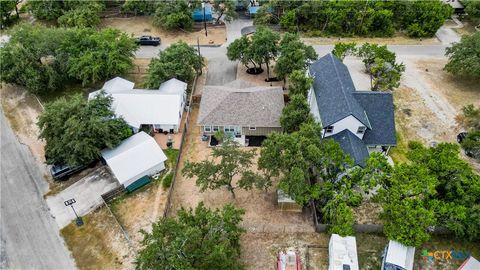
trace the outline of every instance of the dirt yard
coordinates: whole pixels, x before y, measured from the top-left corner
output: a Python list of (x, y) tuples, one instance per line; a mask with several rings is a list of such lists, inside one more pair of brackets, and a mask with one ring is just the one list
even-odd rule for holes
[(101, 28), (110, 27), (116, 28), (124, 32), (133, 37), (144, 35), (160, 36), (162, 44), (168, 45), (176, 42), (182, 40), (191, 45), (197, 44), (197, 37), (199, 40), (200, 45), (222, 45), (226, 40), (226, 33), (225, 26), (207, 26), (207, 31), (208, 35), (206, 38), (204, 28), (199, 29), (195, 28), (189, 32), (179, 30), (170, 32), (152, 25), (152, 18), (147, 16), (137, 16), (139, 17), (119, 18), (108, 18), (102, 19), (100, 26)]
[(120, 229), (113, 218), (105, 207), (103, 207), (94, 212), (89, 214), (83, 218), (84, 222), (84, 226), (78, 227), (73, 223), (61, 230), (61, 234), (65, 240), (67, 246), (75, 259), (77, 267), (82, 270), (92, 269), (133, 269), (134, 252), (129, 247)]
[(430, 38), (420, 39), (410, 38), (400, 33), (396, 33), (393, 37), (379, 38), (353, 37), (339, 38), (341, 37), (311, 37), (303, 36), (302, 39), (306, 44), (311, 45), (328, 45), (333, 44), (339, 42), (355, 42), (359, 44), (368, 43), (384, 44), (407, 45), (428, 45), (441, 44), (437, 38)]
[[(456, 134), (462, 129), (457, 124), (455, 119), (460, 112), (462, 107), (469, 104), (480, 105), (480, 87), (477, 81), (466, 81), (455, 77), (443, 71), (443, 67), (448, 60), (441, 58), (406, 58), (398, 59), (406, 65), (406, 71), (402, 76), (401, 85), (394, 93), (396, 123), (398, 132), (404, 146), (411, 140), (419, 140), (430, 145), (436, 142), (456, 142)], [(400, 147), (393, 151), (392, 156), (396, 157), (397, 161), (403, 159), (397, 152), (405, 150)], [(469, 158), (465, 157), (472, 165), (478, 169), (478, 164)]]
[[(282, 87), (283, 85), (283, 81), (279, 81), (267, 82), (264, 80), (267, 79), (267, 73), (266, 66), (261, 66), (264, 70), (261, 74), (255, 75), (248, 74), (246, 71), (247, 69), (243, 64), (239, 63), (237, 69), (237, 77), (236, 75), (237, 80), (241, 80), (250, 82), (256, 85), (263, 86), (278, 86)], [(274, 63), (272, 63), (270, 69), (270, 76), (271, 78), (276, 76), (273, 70)]]

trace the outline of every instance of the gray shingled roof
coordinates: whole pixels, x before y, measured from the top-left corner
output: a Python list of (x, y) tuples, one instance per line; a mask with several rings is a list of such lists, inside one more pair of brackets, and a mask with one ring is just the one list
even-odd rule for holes
[(354, 165), (362, 166), (363, 167), (365, 163), (369, 156), (369, 153), (364, 141), (363, 141), (347, 129), (343, 130), (343, 131), (331, 136), (327, 137), (327, 139), (331, 138), (338, 142), (345, 153), (349, 155), (354, 161)]
[(242, 89), (229, 87), (230, 86), (205, 86), (202, 95), (198, 120), (198, 125), (216, 125), (220, 126), (227, 125), (251, 126), (260, 127), (281, 127), (279, 119), (284, 106), (283, 91), (280, 87), (265, 87), (259, 86), (246, 88)]
[(396, 145), (396, 134), (394, 114), (394, 110), (393, 97), (391, 93), (366, 91), (365, 91), (358, 91), (353, 94), (354, 96), (359, 103), (365, 110), (368, 116), (369, 121), (371, 125), (371, 129), (367, 129), (364, 135), (363, 140), (366, 145)]
[(331, 53), (310, 64), (309, 71), (314, 78), (313, 86), (320, 114), (322, 125), (326, 127), (350, 115), (355, 117), (366, 126), (370, 128), (370, 125), (364, 110), (353, 96), (352, 93), (356, 91), (348, 70), (346, 66), (341, 62)]

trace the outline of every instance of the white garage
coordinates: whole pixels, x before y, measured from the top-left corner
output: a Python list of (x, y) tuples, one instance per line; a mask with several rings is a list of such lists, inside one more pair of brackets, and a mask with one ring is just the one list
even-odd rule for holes
[(126, 139), (117, 147), (113, 149), (106, 149), (102, 151), (102, 156), (106, 163), (121, 185), (123, 185), (127, 190), (131, 191), (149, 182), (149, 177), (165, 169), (165, 162), (167, 158), (160, 147), (152, 137), (142, 131)]

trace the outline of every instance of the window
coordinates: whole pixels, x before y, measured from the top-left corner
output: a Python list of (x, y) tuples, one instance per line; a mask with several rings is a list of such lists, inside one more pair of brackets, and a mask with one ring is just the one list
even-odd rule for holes
[(204, 126), (204, 132), (211, 132), (211, 126)]
[(357, 134), (363, 134), (365, 132), (366, 128), (365, 126), (360, 126), (357, 131)]
[(250, 126), (249, 129), (250, 130), (256, 130), (256, 127), (254, 127)]
[(215, 132), (219, 131), (219, 127), (217, 126), (213, 126), (213, 131)]
[(325, 133), (332, 133), (334, 129), (334, 126), (329, 126), (325, 128)]
[(235, 132), (235, 127), (233, 126), (225, 126), (224, 129), (225, 132), (233, 132), (231, 133)]

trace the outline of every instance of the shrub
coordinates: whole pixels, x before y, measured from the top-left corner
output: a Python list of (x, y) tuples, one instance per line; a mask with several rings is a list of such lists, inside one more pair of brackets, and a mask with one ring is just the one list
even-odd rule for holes
[(174, 173), (170, 172), (166, 175), (165, 176), (162, 181), (162, 186), (164, 189), (168, 189), (170, 187), (173, 180), (173, 174)]

